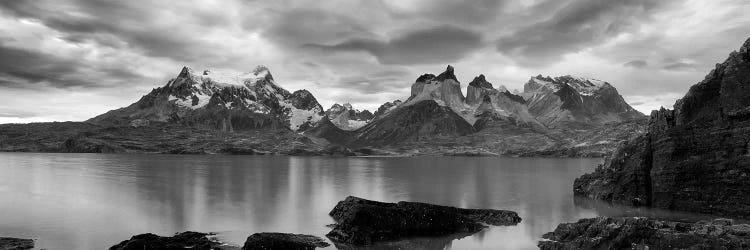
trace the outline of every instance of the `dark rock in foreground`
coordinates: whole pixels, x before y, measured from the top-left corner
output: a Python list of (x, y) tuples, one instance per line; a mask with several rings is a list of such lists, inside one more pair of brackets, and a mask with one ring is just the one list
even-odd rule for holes
[(0, 250), (18, 250), (33, 249), (34, 247), (34, 241), (30, 239), (24, 239), (5, 237), (0, 237)]
[(726, 61), (718, 65), (701, 82), (691, 87), (687, 94), (675, 103), (674, 110), (663, 109), (652, 112), (646, 134), (630, 141), (613, 153), (604, 166), (575, 180), (574, 191), (576, 195), (613, 202), (727, 216), (750, 218), (750, 200), (747, 195), (750, 191), (750, 97), (750, 38), (738, 51), (732, 52)]
[(477, 232), (485, 228), (485, 224), (494, 225), (514, 225), (520, 222), (521, 218), (515, 212), (503, 210), (483, 209), (467, 209), (413, 202), (384, 203), (350, 196), (339, 202), (329, 214), (338, 223), (334, 225), (333, 230), (326, 235), (333, 241), (343, 243), (355, 245), (369, 245), (379, 241), (387, 241), (411, 237), (430, 236), (440, 236), (458, 233), (470, 233)]
[(730, 219), (719, 219), (709, 222), (688, 223), (664, 221), (639, 217), (616, 218), (600, 217), (594, 218), (582, 219), (575, 223), (564, 223), (559, 225), (555, 231), (545, 234), (538, 244), (541, 250), (583, 249), (746, 249), (750, 248), (750, 225), (744, 224), (734, 225)]
[(169, 250), (196, 249), (200, 250), (221, 249), (222, 243), (210, 238), (209, 239), (210, 234), (195, 232), (183, 232), (170, 237), (164, 237), (149, 233), (137, 235), (116, 245), (109, 248), (111, 250), (137, 250), (160, 249)]
[(248, 237), (242, 249), (247, 250), (269, 250), (274, 249), (297, 250), (312, 250), (318, 247), (324, 248), (330, 245), (322, 239), (314, 236), (297, 234), (277, 233), (267, 233), (256, 233)]

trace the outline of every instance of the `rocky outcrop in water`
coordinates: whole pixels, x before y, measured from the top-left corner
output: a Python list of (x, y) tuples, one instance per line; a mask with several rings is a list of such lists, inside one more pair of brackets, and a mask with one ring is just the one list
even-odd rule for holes
[(601, 217), (597, 218), (582, 219), (574, 223), (564, 223), (560, 225), (552, 232), (545, 234), (538, 245), (541, 250), (604, 249), (750, 249), (750, 225), (744, 224), (735, 225), (731, 220), (719, 219), (709, 222), (688, 223), (667, 221), (638, 217), (616, 218)]
[(174, 250), (193, 249), (200, 250), (221, 249), (222, 243), (214, 239), (210, 238), (211, 234), (192, 232), (183, 232), (170, 237), (160, 236), (151, 233), (136, 235), (131, 238), (109, 248), (111, 250)]
[(33, 240), (29, 239), (25, 239), (6, 237), (0, 237), (0, 250), (22, 250), (33, 249), (35, 245)]
[(494, 225), (514, 225), (520, 222), (521, 218), (515, 212), (503, 210), (483, 209), (467, 209), (413, 202), (384, 203), (350, 196), (339, 202), (329, 214), (337, 222), (326, 236), (335, 242), (356, 245), (369, 245), (376, 242), (396, 240), (410, 237), (429, 236), (441, 236), (459, 233), (472, 233), (477, 232), (485, 228), (485, 224)]
[(738, 51), (732, 52), (726, 61), (718, 65), (701, 82), (691, 87), (687, 94), (675, 103), (674, 110), (663, 109), (652, 112), (647, 133), (621, 147), (596, 171), (576, 179), (573, 189), (576, 195), (614, 202), (720, 215), (742, 217), (750, 217), (750, 181), (750, 84), (750, 38)]
[(321, 238), (309, 235), (281, 233), (267, 233), (256, 233), (248, 237), (242, 248), (244, 250), (272, 250), (276, 249), (293, 250), (313, 250), (318, 247), (323, 248), (330, 246), (331, 245)]

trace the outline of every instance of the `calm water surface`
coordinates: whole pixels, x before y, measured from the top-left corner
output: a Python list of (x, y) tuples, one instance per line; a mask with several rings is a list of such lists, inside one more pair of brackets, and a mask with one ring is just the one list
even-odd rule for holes
[(426, 202), (468, 208), (491, 208), (517, 211), (523, 220), (518, 226), (493, 227), (474, 235), (457, 239), (453, 237), (410, 240), (406, 248), (441, 249), (534, 249), (541, 235), (552, 230), (560, 223), (601, 215), (654, 216), (685, 220), (705, 219), (699, 215), (613, 206), (594, 201), (575, 199), (572, 194), (572, 183), (575, 177), (594, 169), (601, 159), (472, 158), (463, 157), (359, 158), (222, 156), (74, 154), (0, 153), (0, 235), (37, 239), (37, 247), (51, 249), (105, 249), (136, 234), (148, 232), (165, 235), (188, 230), (219, 233), (220, 238), (230, 243), (241, 245), (247, 236), (255, 232), (272, 231), (309, 234), (323, 236), (330, 230), (324, 226), (334, 222), (327, 214), (337, 202), (349, 195), (389, 202), (404, 200)]

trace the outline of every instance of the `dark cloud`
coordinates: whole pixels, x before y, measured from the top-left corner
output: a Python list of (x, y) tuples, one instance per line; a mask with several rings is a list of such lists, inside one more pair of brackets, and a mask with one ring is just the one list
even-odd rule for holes
[[(103, 65), (93, 69), (81, 61), (50, 54), (13, 47), (0, 43), (0, 86), (19, 88), (27, 88), (45, 86), (57, 88), (84, 87), (105, 87), (109, 84), (116, 82), (132, 81), (141, 80), (143, 77), (135, 73), (127, 65), (111, 66)], [(87, 75), (86, 70), (94, 70), (102, 74), (109, 79), (92, 79)]]
[(363, 75), (358, 75), (346, 76), (339, 79), (339, 80), (334, 86), (343, 88), (362, 94), (371, 94), (387, 92), (395, 92), (409, 86), (408, 80), (405, 80), (410, 73), (404, 70), (395, 69), (393, 70), (386, 70)]
[[(372, 33), (364, 26), (359, 24), (355, 18), (322, 10), (305, 10), (298, 9), (280, 13), (263, 33), (267, 37), (278, 43), (293, 48), (306, 44), (312, 44), (325, 43), (353, 37), (364, 36), (372, 36)], [(252, 20), (251, 30), (257, 25), (256, 20)]]
[(76, 79), (71, 79), (70, 75), (77, 73), (79, 68), (77, 62), (50, 55), (6, 46), (0, 43), (0, 84), (9, 87), (32, 87), (27, 84), (48, 84), (55, 87), (70, 87), (75, 86), (90, 85), (90, 83)]
[(599, 44), (615, 37), (619, 34), (632, 29), (648, 19), (652, 13), (660, 9), (668, 1), (648, 0), (621, 1), (617, 0), (593, 0), (589, 1), (573, 1), (559, 9), (545, 13), (541, 10), (536, 15), (536, 20), (543, 20), (498, 39), (497, 47), (499, 51), (508, 55), (521, 64), (529, 66), (554, 64), (566, 54), (579, 51), (588, 47)]
[(498, 12), (499, 14), (510, 1), (500, 0), (473, 0), (469, 3), (463, 1), (445, 0), (431, 0), (424, 2), (418, 9), (411, 11), (406, 11), (395, 9), (391, 9), (393, 15), (400, 19), (410, 19), (414, 18), (427, 19), (443, 23), (450, 23), (463, 26), (475, 26), (493, 22), (499, 17)]
[(634, 61), (630, 61), (623, 64), (624, 67), (640, 68), (644, 68), (648, 66), (648, 64), (646, 61), (642, 60), (632, 60)]
[(691, 70), (695, 70), (696, 69), (698, 65), (694, 63), (686, 62), (671, 62), (673, 63), (668, 63), (663, 66), (662, 68), (666, 70), (675, 71)]
[(388, 41), (383, 41), (372, 39), (352, 39), (333, 45), (329, 45), (309, 44), (308, 47), (322, 49), (328, 51), (363, 51), (371, 54), (377, 58), (380, 63), (387, 64), (421, 64), (450, 63), (458, 61), (470, 53), (482, 47), (483, 36), (477, 32), (452, 26), (440, 26), (434, 28), (412, 31), (396, 37)]
[[(139, 50), (151, 56), (172, 58), (180, 61), (221, 60), (210, 48), (215, 47), (201, 40), (200, 34), (208, 31), (215, 25), (220, 25), (226, 22), (226, 17), (219, 15), (211, 14), (210, 10), (195, 9), (185, 13), (171, 13), (160, 11), (158, 6), (153, 6), (131, 1), (101, 1), (74, 0), (70, 1), (0, 1), (0, 9), (17, 17), (33, 19), (40, 21), (46, 26), (59, 31), (63, 33), (63, 39), (74, 42), (94, 41), (100, 44), (121, 49), (126, 47)], [(179, 14), (193, 17), (202, 21), (181, 25), (165, 25), (156, 19), (164, 15)]]

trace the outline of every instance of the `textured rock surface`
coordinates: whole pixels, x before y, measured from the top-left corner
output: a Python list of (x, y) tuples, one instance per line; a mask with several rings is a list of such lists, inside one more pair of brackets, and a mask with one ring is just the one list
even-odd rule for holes
[(486, 227), (485, 224), (494, 225), (514, 225), (520, 222), (521, 218), (515, 212), (503, 210), (483, 209), (465, 209), (414, 202), (383, 203), (350, 196), (339, 202), (329, 214), (336, 222), (332, 230), (326, 236), (334, 241), (356, 245), (368, 245), (376, 242), (394, 240), (411, 237), (448, 235), (462, 232), (467, 233), (476, 232)]
[(245, 250), (271, 250), (275, 249), (296, 250), (312, 250), (319, 247), (322, 248), (330, 246), (325, 240), (315, 236), (308, 235), (281, 233), (270, 233), (266, 232), (264, 233), (256, 233), (248, 237), (242, 249)]
[(688, 223), (664, 221), (639, 217), (614, 218), (601, 217), (597, 218), (582, 219), (574, 223), (562, 223), (552, 232), (545, 234), (537, 246), (544, 250), (591, 249), (746, 249), (750, 248), (750, 225), (744, 224), (733, 225), (731, 220), (719, 219), (709, 222)]
[(0, 250), (20, 250), (33, 249), (35, 244), (33, 240), (29, 239), (25, 239), (6, 237), (0, 237)]
[(154, 234), (144, 234), (136, 235), (131, 238), (109, 248), (111, 250), (170, 250), (193, 249), (200, 250), (221, 249), (222, 243), (210, 238), (210, 234), (194, 232), (183, 232), (170, 237), (159, 236)]
[(750, 98), (750, 38), (739, 51), (732, 52), (726, 61), (720, 64), (699, 83), (691, 87), (687, 94), (674, 105), (674, 110), (663, 109), (652, 112), (647, 133), (620, 148), (596, 171), (576, 179), (573, 189), (576, 195), (622, 203), (696, 212), (742, 217), (750, 217), (750, 200), (747, 195), (750, 191)]

